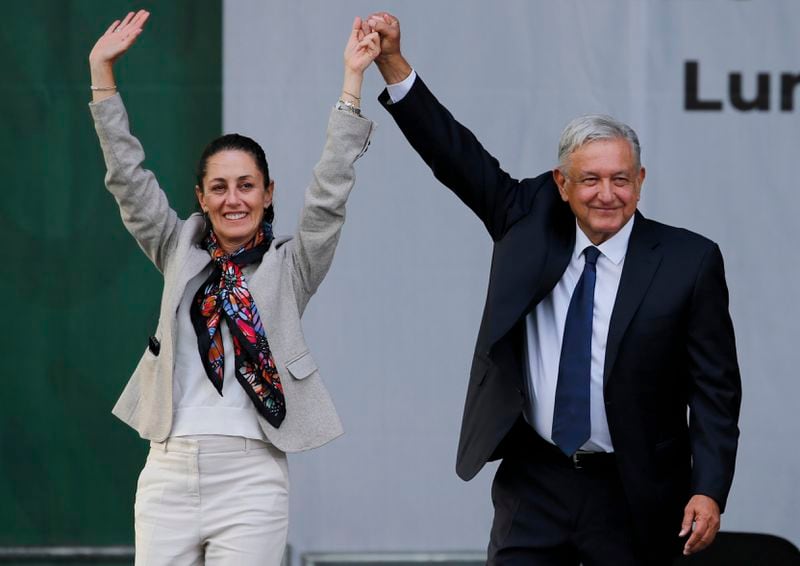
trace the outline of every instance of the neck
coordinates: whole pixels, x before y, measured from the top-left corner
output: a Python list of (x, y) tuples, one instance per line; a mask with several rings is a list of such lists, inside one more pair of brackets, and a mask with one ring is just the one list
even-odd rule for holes
[(255, 239), (256, 233), (245, 239), (230, 240), (222, 238), (215, 232), (215, 233), (219, 247), (227, 254), (231, 254), (237, 251)]

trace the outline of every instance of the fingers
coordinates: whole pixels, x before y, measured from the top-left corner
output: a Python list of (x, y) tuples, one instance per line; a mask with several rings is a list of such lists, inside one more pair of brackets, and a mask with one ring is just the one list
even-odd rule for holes
[(388, 28), (394, 28), (399, 27), (399, 21), (397, 18), (386, 12), (380, 12), (370, 15), (368, 18), (372, 26), (379, 23), (383, 25), (388, 26)]
[(688, 507), (684, 511), (683, 521), (682, 519), (681, 529), (678, 535), (679, 537), (683, 537), (687, 535), (691, 530), (694, 519), (694, 510)]
[(380, 54), (380, 36), (375, 32), (371, 32), (365, 36), (359, 41), (347, 49), (345, 53), (345, 61), (346, 67), (361, 74), (368, 65)]
[(359, 45), (364, 44), (371, 41), (378, 42), (380, 38), (380, 37), (378, 33), (373, 31), (365, 35), (363, 39), (359, 43)]
[(150, 17), (150, 12), (144, 10), (140, 10), (137, 14), (134, 20), (135, 25), (139, 28), (142, 28), (144, 24)]
[(713, 542), (719, 529), (719, 523), (710, 518), (708, 520), (700, 518), (695, 523), (695, 527), (694, 531), (684, 547), (683, 554), (688, 555), (704, 549)]
[(696, 552), (704, 549), (712, 543), (719, 529), (719, 525), (715, 525), (709, 521), (708, 527), (704, 534), (696, 544), (691, 547), (690, 552)]
[(121, 23), (118, 29), (122, 28), (128, 24), (133, 18), (136, 14), (133, 12), (129, 12), (125, 17)]
[(361, 18), (357, 15), (354, 19), (351, 31), (350, 41), (354, 39), (357, 41), (361, 40), (364, 34), (362, 30), (363, 23)]
[(380, 18), (374, 18), (370, 17), (368, 21), (369, 27), (373, 30), (378, 32), (382, 35), (389, 31), (389, 24)]
[(720, 515), (718, 505), (712, 499), (705, 496), (697, 495), (692, 498), (685, 508), (681, 529), (679, 536), (684, 536), (691, 532), (690, 536), (684, 545), (683, 554), (688, 555), (700, 551), (712, 543), (720, 527)]
[(399, 23), (399, 20), (388, 12), (376, 12), (369, 15), (368, 19), (379, 19), (390, 25)]
[(97, 41), (91, 51), (89, 57), (91, 66), (103, 66), (114, 63), (117, 59), (131, 47), (143, 30), (143, 26), (149, 18), (150, 14), (147, 10), (140, 10), (136, 12), (130, 12), (121, 20), (115, 20)]
[(693, 551), (698, 550), (697, 545), (706, 533), (708, 526), (708, 522), (703, 519), (698, 519), (696, 521), (691, 535), (685, 544), (683, 552), (686, 555), (691, 554)]
[(120, 20), (115, 20), (104, 33), (103, 35), (107, 35), (111, 33), (116, 29), (120, 22)]
[(151, 14), (145, 10), (140, 10), (134, 14), (130, 12), (114, 31), (116, 33), (122, 34), (123, 36), (127, 36), (141, 30), (144, 24)]
[(357, 46), (358, 49), (367, 48), (372, 48), (370, 47), (378, 48), (380, 44), (380, 35), (376, 32), (372, 32), (363, 37), (362, 41), (361, 39)]
[(124, 40), (127, 44), (129, 48), (132, 44), (141, 33), (143, 30), (140, 28), (133, 30), (126, 36), (125, 36)]

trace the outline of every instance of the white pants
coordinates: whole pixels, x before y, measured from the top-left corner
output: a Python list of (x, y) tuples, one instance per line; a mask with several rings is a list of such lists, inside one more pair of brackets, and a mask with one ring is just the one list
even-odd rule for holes
[(135, 566), (194, 566), (206, 564), (210, 566), (279, 566), (286, 544), (288, 525), (288, 468), (285, 454), (268, 443), (239, 437), (203, 436), (170, 438), (161, 443), (152, 442), (145, 466), (139, 477), (135, 505)]

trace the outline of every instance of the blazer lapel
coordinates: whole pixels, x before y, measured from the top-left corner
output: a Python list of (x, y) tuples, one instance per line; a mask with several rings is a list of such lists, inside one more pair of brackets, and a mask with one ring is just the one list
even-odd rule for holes
[(646, 294), (661, 261), (661, 253), (658, 249), (659, 241), (650, 221), (637, 211), (617, 294), (609, 326), (604, 367), (604, 387), (608, 382), (610, 373), (614, 366), (621, 342), (629, 324)]
[(196, 245), (190, 245), (188, 249), (182, 265), (178, 272), (174, 287), (173, 299), (174, 303), (174, 308), (177, 309), (179, 303), (184, 294), (187, 283), (204, 269), (211, 261), (209, 253), (205, 250)]
[(279, 258), (277, 252), (278, 248), (291, 239), (291, 236), (276, 236), (267, 252), (262, 258), (257, 268), (248, 278), (248, 287), (257, 307), (261, 313), (262, 323), (265, 319), (264, 312), (270, 312), (275, 305), (270, 304), (270, 298), (276, 299), (285, 296), (280, 292), (281, 280), (276, 274), (280, 266)]

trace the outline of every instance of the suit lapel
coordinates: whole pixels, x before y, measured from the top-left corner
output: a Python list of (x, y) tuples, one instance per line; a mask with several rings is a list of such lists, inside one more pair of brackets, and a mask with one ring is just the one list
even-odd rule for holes
[(621, 342), (630, 323), (646, 294), (661, 261), (661, 253), (658, 249), (659, 242), (652, 223), (637, 211), (634, 225), (628, 247), (618, 290), (609, 326), (604, 367), (604, 386), (607, 386), (611, 371), (614, 366)]
[(554, 183), (551, 188), (544, 187), (552, 194), (541, 196), (549, 198), (549, 202), (543, 204), (547, 214), (530, 214), (513, 227), (502, 241), (495, 245), (487, 306), (490, 315), (489, 322), (488, 346), (492, 347), (528, 312), (550, 292), (559, 280), (568, 265), (575, 243), (575, 218), (568, 206), (559, 199)]

